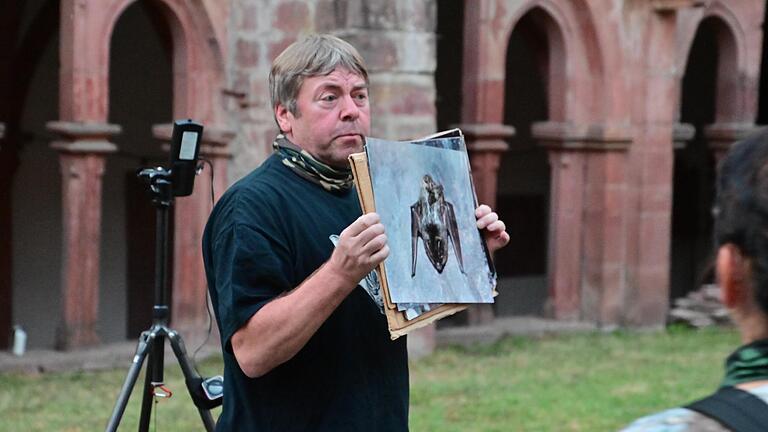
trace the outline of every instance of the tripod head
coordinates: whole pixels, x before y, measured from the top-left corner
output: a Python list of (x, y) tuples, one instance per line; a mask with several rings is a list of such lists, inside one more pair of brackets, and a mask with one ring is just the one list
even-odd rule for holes
[(161, 167), (156, 167), (152, 168), (140, 168), (137, 172), (137, 176), (145, 182), (149, 186), (153, 203), (160, 207), (169, 207), (173, 204), (173, 199), (171, 175), (171, 171)]

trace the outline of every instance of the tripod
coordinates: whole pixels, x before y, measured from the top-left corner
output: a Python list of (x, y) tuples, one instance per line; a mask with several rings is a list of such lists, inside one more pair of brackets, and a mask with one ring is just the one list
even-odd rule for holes
[(144, 432), (148, 431), (153, 397), (171, 396), (163, 386), (164, 352), (165, 339), (168, 339), (181, 368), (189, 392), (197, 408), (205, 428), (209, 432), (214, 431), (215, 423), (209, 410), (221, 403), (221, 399), (202, 394), (200, 384), (204, 381), (196, 372), (188, 358), (181, 335), (169, 327), (169, 308), (167, 304), (168, 290), (166, 272), (168, 245), (168, 227), (169, 209), (172, 205), (174, 197), (170, 172), (162, 168), (150, 168), (139, 171), (138, 176), (148, 180), (157, 212), (154, 302), (152, 326), (141, 334), (136, 351), (105, 431), (112, 432), (117, 430), (144, 361), (148, 359), (145, 377), (139, 427), (139, 431)]

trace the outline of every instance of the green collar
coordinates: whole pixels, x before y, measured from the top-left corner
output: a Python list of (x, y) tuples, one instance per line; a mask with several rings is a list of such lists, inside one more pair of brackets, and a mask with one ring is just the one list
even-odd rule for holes
[(721, 386), (733, 386), (741, 383), (762, 380), (768, 380), (768, 338), (750, 343), (739, 348), (726, 359), (726, 374)]

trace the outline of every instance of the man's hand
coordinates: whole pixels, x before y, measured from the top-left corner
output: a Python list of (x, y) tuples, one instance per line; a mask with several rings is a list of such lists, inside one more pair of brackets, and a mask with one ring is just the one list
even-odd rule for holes
[(489, 250), (492, 253), (505, 246), (510, 240), (509, 234), (505, 230), (505, 225), (503, 221), (499, 219), (497, 213), (493, 212), (491, 208), (487, 205), (483, 204), (478, 207), (475, 211), (475, 215), (477, 219), (477, 227), (482, 230)]
[(389, 253), (384, 227), (381, 223), (379, 215), (375, 213), (368, 213), (360, 217), (341, 232), (338, 243), (328, 263), (335, 271), (349, 282), (355, 285), (379, 264), (386, 259)]

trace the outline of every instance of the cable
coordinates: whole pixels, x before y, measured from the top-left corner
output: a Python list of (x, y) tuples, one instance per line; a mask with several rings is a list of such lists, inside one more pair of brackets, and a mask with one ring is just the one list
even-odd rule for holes
[[(197, 368), (197, 363), (196, 359), (197, 355), (202, 348), (202, 347), (206, 345), (210, 339), (212, 332), (212, 328), (213, 318), (211, 314), (211, 307), (208, 293), (206, 289), (205, 294), (205, 305), (208, 318), (208, 326), (206, 336), (199, 346), (194, 351), (192, 357), (192, 363), (198, 375), (202, 375)], [(203, 164), (207, 163), (210, 169), (210, 188), (211, 196), (210, 194), (212, 208), (215, 203), (214, 176), (214, 170), (211, 160), (200, 158), (201, 163), (198, 167), (198, 174), (203, 170)]]
[(198, 374), (201, 375), (197, 369), (197, 365), (196, 358), (198, 353), (202, 348), (203, 346), (207, 344), (210, 339), (212, 332), (212, 324), (213, 320), (211, 314), (211, 310), (208, 293), (206, 291), (205, 296), (205, 302), (206, 310), (208, 318), (208, 326), (206, 336), (199, 346), (197, 347), (193, 353), (192, 358), (193, 363)]
[(203, 164), (207, 163), (210, 168), (210, 180), (211, 186), (210, 190), (211, 194), (210, 196), (212, 205), (215, 203), (214, 184), (214, 169), (211, 161), (207, 159), (201, 158), (198, 160), (202, 163), (197, 167), (197, 175), (201, 172), (203, 168)]

